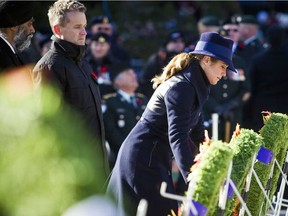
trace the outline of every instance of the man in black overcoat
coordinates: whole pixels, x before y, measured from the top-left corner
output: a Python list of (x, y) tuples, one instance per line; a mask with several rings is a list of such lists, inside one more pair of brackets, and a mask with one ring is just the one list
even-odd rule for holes
[[(62, 1), (57, 0), (50, 8), (48, 12), (49, 21), (53, 32), (51, 48), (37, 63), (33, 71), (33, 76), (36, 87), (40, 84), (40, 81), (45, 81), (54, 85), (59, 91), (64, 101), (83, 118), (87, 126), (87, 130), (95, 137), (95, 150), (98, 149), (102, 152), (104, 160), (103, 167), (108, 172), (108, 161), (106, 156), (105, 139), (105, 135), (101, 105), (101, 99), (96, 75), (91, 66), (84, 58), (86, 47), (85, 41), (87, 33), (85, 29), (87, 24), (86, 15), (86, 7), (81, 3), (77, 1), (62, 0)], [(77, 122), (71, 122), (71, 124), (77, 124)], [(85, 143), (78, 143), (84, 146)], [(65, 14), (65, 16), (60, 16), (60, 14)]]

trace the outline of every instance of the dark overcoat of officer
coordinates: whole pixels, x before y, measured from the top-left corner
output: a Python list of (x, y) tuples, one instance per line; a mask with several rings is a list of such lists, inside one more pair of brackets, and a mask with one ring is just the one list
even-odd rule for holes
[(110, 161), (114, 164), (119, 150), (122, 143), (132, 129), (137, 123), (146, 107), (148, 101), (146, 97), (142, 94), (138, 93), (135, 94), (135, 105), (129, 102), (118, 92), (110, 94), (104, 96), (103, 101), (103, 106), (102, 104), (104, 114), (103, 115), (105, 128), (106, 140), (108, 141), (110, 149)]

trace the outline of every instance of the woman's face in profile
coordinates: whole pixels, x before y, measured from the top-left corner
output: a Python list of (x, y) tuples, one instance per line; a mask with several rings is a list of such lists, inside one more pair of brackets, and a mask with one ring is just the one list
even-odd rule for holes
[(228, 65), (222, 61), (218, 60), (214, 61), (212, 61), (211, 57), (207, 56), (204, 56), (200, 64), (205, 73), (206, 76), (208, 80), (211, 85), (216, 85), (219, 80), (224, 76), (226, 76), (226, 73)]

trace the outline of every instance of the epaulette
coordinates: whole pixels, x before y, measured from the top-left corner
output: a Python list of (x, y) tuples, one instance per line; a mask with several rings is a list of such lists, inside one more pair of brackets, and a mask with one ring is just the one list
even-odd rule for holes
[(103, 95), (103, 99), (106, 100), (113, 97), (116, 97), (117, 94), (115, 93), (110, 93)]

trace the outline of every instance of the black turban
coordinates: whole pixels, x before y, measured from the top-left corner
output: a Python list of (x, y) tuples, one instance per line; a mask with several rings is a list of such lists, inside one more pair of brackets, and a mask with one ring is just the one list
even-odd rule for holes
[(31, 1), (17, 1), (5, 0), (1, 0), (0, 3), (0, 28), (7, 28), (17, 26), (22, 24), (30, 20), (33, 16), (33, 2)]

